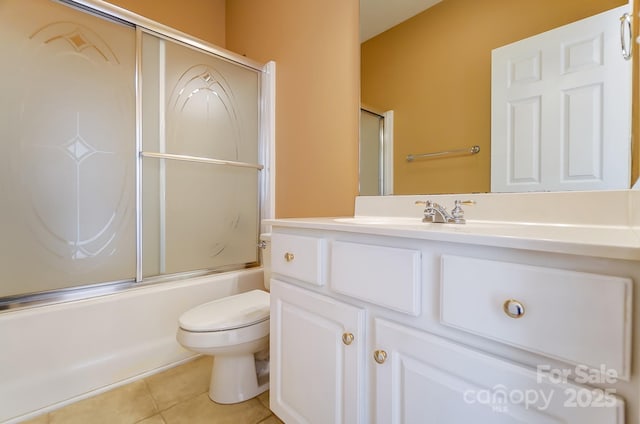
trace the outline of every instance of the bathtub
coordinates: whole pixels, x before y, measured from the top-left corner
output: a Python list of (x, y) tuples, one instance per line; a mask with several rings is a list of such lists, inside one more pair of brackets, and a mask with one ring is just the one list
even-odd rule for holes
[(12, 423), (22, 421), (174, 366), (191, 359), (195, 355), (180, 346), (175, 339), (177, 321), (180, 314), (195, 305), (240, 292), (263, 287), (263, 268), (256, 268), (209, 276), (145, 286), (95, 298), (0, 313), (0, 423)]

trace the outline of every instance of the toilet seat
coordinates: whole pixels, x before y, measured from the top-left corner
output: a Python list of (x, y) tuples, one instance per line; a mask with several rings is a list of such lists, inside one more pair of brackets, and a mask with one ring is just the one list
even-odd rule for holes
[(176, 336), (178, 342), (183, 346), (201, 353), (213, 354), (223, 354), (229, 351), (235, 351), (240, 345), (244, 344), (257, 342), (268, 339), (270, 323), (268, 319), (256, 324), (234, 329), (218, 331), (200, 332), (194, 332), (178, 328)]
[(250, 291), (215, 300), (198, 306), (182, 314), (179, 319), (179, 325), (181, 329), (191, 332), (211, 332), (232, 330), (254, 325), (268, 320), (270, 311), (270, 300), (269, 293), (261, 290)]

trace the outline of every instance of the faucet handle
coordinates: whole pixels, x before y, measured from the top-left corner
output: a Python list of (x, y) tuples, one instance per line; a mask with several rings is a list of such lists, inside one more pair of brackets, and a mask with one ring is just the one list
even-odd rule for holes
[(469, 205), (467, 206), (474, 205), (476, 202), (473, 200), (455, 200), (455, 205), (451, 212), (451, 216), (454, 222), (460, 224), (465, 223), (464, 215), (464, 211), (460, 205)]
[(415, 201), (415, 205), (424, 205), (425, 207), (425, 211), (428, 210), (435, 208), (439, 208), (441, 206), (436, 203), (430, 200), (425, 200), (427, 201)]

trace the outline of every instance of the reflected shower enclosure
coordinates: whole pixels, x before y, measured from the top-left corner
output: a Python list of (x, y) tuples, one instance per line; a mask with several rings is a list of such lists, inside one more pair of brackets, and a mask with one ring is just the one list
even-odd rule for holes
[(360, 112), (359, 166), (359, 195), (363, 196), (374, 195), (388, 195), (393, 194), (393, 111), (378, 113), (367, 108), (361, 107)]

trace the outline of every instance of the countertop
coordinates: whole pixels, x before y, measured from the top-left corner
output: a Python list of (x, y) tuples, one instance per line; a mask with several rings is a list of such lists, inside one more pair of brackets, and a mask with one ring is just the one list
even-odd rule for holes
[(386, 217), (361, 216), (353, 217), (297, 218), (264, 220), (264, 224), (276, 227), (301, 228), (328, 231), (337, 231), (438, 241), (541, 251), (628, 260), (640, 260), (640, 228), (617, 225), (588, 225), (524, 223), (468, 220), (467, 224), (448, 224), (422, 223), (420, 218)]

